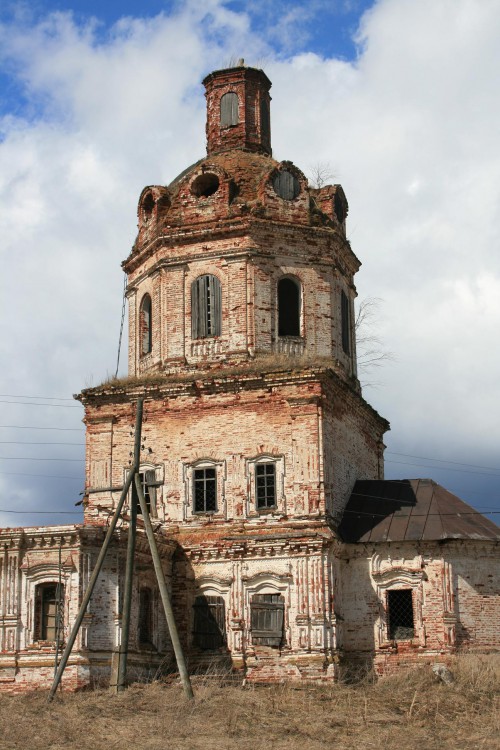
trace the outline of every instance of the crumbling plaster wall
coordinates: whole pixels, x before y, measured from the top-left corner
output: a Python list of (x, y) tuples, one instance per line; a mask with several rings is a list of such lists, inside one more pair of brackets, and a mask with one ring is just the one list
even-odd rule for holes
[[(340, 605), (342, 624), (339, 630), (339, 644), (346, 656), (356, 658), (363, 656), (371, 660), (379, 672), (389, 671), (399, 664), (417, 661), (430, 655), (444, 653), (472, 646), (480, 650), (498, 649), (500, 640), (500, 563), (497, 544), (470, 540), (450, 540), (445, 542), (407, 543), (409, 542), (348, 545), (343, 546), (337, 564), (337, 576), (343, 581)], [(387, 590), (398, 589), (412, 589), (413, 611), (415, 630), (414, 637), (408, 641), (391, 641), (388, 631), (387, 614)]]

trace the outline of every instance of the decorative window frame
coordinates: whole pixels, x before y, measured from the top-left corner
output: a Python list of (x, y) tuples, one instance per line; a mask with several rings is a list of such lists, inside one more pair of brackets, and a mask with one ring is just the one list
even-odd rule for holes
[[(199, 518), (210, 518), (227, 520), (227, 506), (225, 494), (225, 484), (227, 479), (226, 460), (219, 460), (209, 457), (203, 457), (192, 462), (183, 464), (183, 479), (185, 491), (184, 493), (183, 520), (193, 520)], [(194, 510), (194, 470), (203, 468), (215, 468), (216, 476), (216, 497), (217, 509), (214, 511), (204, 511), (202, 512)]]
[(425, 630), (422, 613), (423, 597), (423, 581), (426, 577), (423, 570), (408, 569), (399, 566), (388, 570), (380, 571), (380, 566), (377, 566), (378, 570), (372, 570), (372, 574), (375, 584), (379, 607), (379, 616), (375, 624), (376, 632), (376, 641), (379, 647), (389, 644), (397, 644), (401, 642), (390, 638), (387, 605), (388, 598), (386, 593), (390, 590), (410, 589), (412, 593), (413, 616), (414, 622), (414, 637), (403, 642), (410, 642), (417, 646), (425, 647)]
[[(44, 563), (36, 561), (29, 568), (29, 572), (25, 572), (26, 580), (27, 618), (25, 634), (25, 642), (27, 647), (33, 644), (44, 643), (55, 645), (55, 640), (45, 641), (36, 638), (35, 628), (37, 619), (35, 609), (37, 605), (36, 591), (39, 586), (48, 585), (58, 585), (60, 572), (58, 564), (50, 563)], [(69, 610), (72, 592), (71, 587), (71, 575), (74, 566), (63, 563), (61, 574), (61, 584), (63, 588), (63, 613), (61, 635), (61, 643), (65, 642), (66, 638), (69, 619)]]
[[(258, 517), (262, 515), (277, 515), (281, 516), (286, 515), (286, 499), (284, 489), (285, 475), (285, 459), (283, 455), (278, 455), (270, 453), (264, 453), (246, 460), (247, 493), (246, 512), (246, 517)], [(260, 464), (269, 464), (271, 463), (275, 465), (275, 506), (264, 508), (257, 508), (256, 467)]]
[(194, 639), (194, 606), (196, 598), (200, 596), (218, 596), (224, 601), (225, 647), (229, 647), (230, 633), (230, 622), (229, 618), (230, 610), (230, 591), (232, 582), (232, 578), (224, 578), (217, 576), (203, 576), (197, 581), (197, 585), (190, 599), (190, 624), (189, 637), (190, 645), (193, 645)]
[(247, 643), (252, 649), (268, 648), (272, 648), (253, 643), (251, 632), (251, 604), (253, 596), (257, 594), (279, 594), (283, 597), (284, 603), (283, 632), (283, 637), (281, 646), (277, 650), (282, 651), (292, 647), (290, 620), (292, 592), (291, 593), (292, 574), (272, 575), (268, 573), (260, 572), (249, 578), (244, 579), (244, 594), (245, 616), (247, 639)]

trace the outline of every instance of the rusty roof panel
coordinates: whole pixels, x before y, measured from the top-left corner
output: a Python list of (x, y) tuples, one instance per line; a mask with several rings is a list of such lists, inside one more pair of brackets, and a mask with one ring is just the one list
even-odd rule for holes
[(339, 534), (345, 542), (425, 541), (459, 538), (498, 541), (500, 537), (500, 530), (498, 526), (447, 490), (429, 479), (413, 480), (361, 480), (356, 482), (339, 527)]

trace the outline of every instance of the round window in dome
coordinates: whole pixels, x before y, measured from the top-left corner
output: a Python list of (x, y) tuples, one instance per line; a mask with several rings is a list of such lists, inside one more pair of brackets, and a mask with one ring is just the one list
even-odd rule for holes
[(208, 172), (200, 175), (194, 180), (191, 186), (191, 193), (196, 197), (208, 197), (214, 194), (219, 189), (219, 179), (217, 175), (213, 173)]
[(286, 169), (277, 173), (273, 180), (273, 188), (277, 195), (285, 200), (294, 200), (300, 193), (300, 182), (296, 175)]

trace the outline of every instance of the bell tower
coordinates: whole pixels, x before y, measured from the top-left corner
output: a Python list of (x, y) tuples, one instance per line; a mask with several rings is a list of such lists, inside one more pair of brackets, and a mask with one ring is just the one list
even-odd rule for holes
[[(88, 477), (85, 523), (105, 524), (130, 467), (130, 437), (138, 397), (145, 401), (140, 466), (158, 532), (176, 541), (178, 551), (171, 580), (177, 619), (193, 664), (216, 653), (257, 676), (269, 667), (275, 679), (293, 673), (321, 678), (333, 673), (336, 644), (332, 558), (337, 525), (357, 479), (383, 479), (383, 434), (389, 425), (363, 399), (357, 377), (353, 306), (356, 293), (354, 277), (360, 265), (346, 237), (347, 201), (340, 185), (312, 188), (303, 172), (290, 161), (277, 162), (271, 155), (269, 78), (260, 70), (240, 65), (211, 73), (205, 79), (207, 107), (207, 154), (165, 186), (146, 186), (139, 199), (137, 239), (123, 266), (128, 276), (129, 326), (129, 377), (84, 392), (81, 397), (86, 409)], [(207, 638), (202, 622), (218, 621), (218, 638)]]
[(206, 88), (207, 110), (207, 154), (210, 155), (234, 149), (243, 149), (271, 156), (270, 105), (270, 94), (271, 83), (262, 70), (246, 67), (241, 59), (236, 67), (212, 72), (202, 81)]

